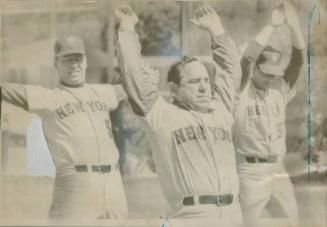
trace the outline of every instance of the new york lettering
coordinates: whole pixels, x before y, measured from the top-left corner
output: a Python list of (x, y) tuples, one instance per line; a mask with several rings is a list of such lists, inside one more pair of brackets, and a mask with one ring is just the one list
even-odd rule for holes
[[(178, 129), (173, 132), (173, 136), (178, 144), (180, 144), (188, 141), (197, 140), (205, 140), (207, 139), (207, 135), (206, 135), (203, 127), (201, 126), (190, 126)], [(231, 143), (231, 137), (230, 133), (222, 128), (216, 127), (208, 127), (208, 132), (210, 132), (213, 136), (214, 140), (220, 140), (222, 141), (227, 140)]]
[(70, 103), (66, 103), (65, 105), (61, 106), (55, 110), (56, 113), (60, 120), (61, 119), (62, 120), (69, 116), (74, 114), (77, 113), (81, 113), (86, 112), (86, 110), (87, 108), (93, 112), (99, 111), (103, 111), (107, 112), (109, 111), (109, 107), (108, 106), (105, 102), (97, 101), (89, 101), (84, 103), (80, 102)]

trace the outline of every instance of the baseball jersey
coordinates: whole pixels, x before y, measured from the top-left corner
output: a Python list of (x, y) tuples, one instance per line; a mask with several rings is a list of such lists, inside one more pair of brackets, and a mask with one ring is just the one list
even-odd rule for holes
[(242, 59), (242, 88), (243, 87), (235, 113), (235, 120), (234, 131), (236, 153), (246, 156), (253, 156), (263, 158), (270, 156), (278, 156), (282, 157), (286, 152), (286, 140), (285, 112), (287, 104), (296, 94), (294, 85), (298, 77), (303, 61), (303, 50), (298, 49), (293, 47), (290, 61), (285, 70), (285, 76), (277, 78), (273, 86), (265, 91), (255, 88), (251, 79), (248, 83), (244, 82), (252, 76), (254, 64), (264, 47), (253, 41), (246, 51)]
[(240, 96), (239, 104), (235, 113), (235, 127), (234, 125), (236, 151), (244, 156), (267, 157), (271, 155), (281, 155), (285, 154), (286, 150), (285, 138), (286, 134), (285, 119), (285, 112), (287, 103), (295, 96), (295, 89), (291, 89), (286, 83), (283, 78), (279, 77), (273, 87), (268, 89), (266, 92), (255, 88), (251, 80), (245, 87)]
[[(60, 86), (53, 89), (44, 88), (39, 86), (28, 85), (20, 86), (7, 84), (8, 88), (5, 96), (10, 97), (7, 93), (11, 93), (11, 98), (15, 97), (15, 87), (24, 88), (26, 97), (25, 98), (27, 105), (27, 110), (40, 116), (42, 120), (44, 134), (55, 165), (58, 173), (70, 167), (80, 164), (88, 164), (92, 165), (103, 164), (116, 164), (118, 160), (119, 155), (113, 139), (111, 128), (111, 123), (108, 112), (116, 108), (118, 103), (113, 86), (109, 85), (86, 85), (82, 87), (72, 88), (64, 86)], [(6, 85), (2, 88), (6, 91)]]
[(120, 61), (124, 77), (124, 86), (134, 110), (144, 115), (155, 134), (159, 148), (153, 151), (156, 167), (162, 190), (167, 200), (173, 208), (180, 206), (184, 197), (192, 195), (201, 195), (238, 194), (238, 178), (236, 170), (235, 156), (232, 139), (231, 129), (233, 122), (232, 111), (236, 94), (240, 83), (240, 67), (236, 55), (236, 49), (234, 44), (226, 35), (212, 38), (213, 58), (216, 63), (217, 71), (214, 84), (212, 106), (211, 110), (204, 113), (166, 102), (158, 93), (157, 82), (158, 73), (150, 68), (143, 62), (139, 53), (139, 48), (136, 33), (125, 31), (119, 33)]

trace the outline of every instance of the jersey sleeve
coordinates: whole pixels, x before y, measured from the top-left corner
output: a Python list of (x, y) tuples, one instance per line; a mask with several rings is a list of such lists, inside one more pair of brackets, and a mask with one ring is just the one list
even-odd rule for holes
[(295, 96), (296, 94), (296, 90), (295, 86), (291, 87), (283, 78), (279, 78), (275, 84), (275, 89), (279, 90), (281, 93), (284, 99), (285, 103), (286, 104), (292, 100)]
[(241, 80), (241, 69), (237, 50), (235, 44), (229, 36), (225, 34), (221, 35), (212, 37), (212, 49), (213, 59), (215, 63), (216, 69), (216, 74), (214, 80), (213, 98), (220, 99), (224, 102), (226, 106), (229, 111), (233, 111), (236, 99), (239, 92)]
[(5, 83), (1, 85), (1, 102), (2, 100), (12, 104), (18, 107), (20, 107), (27, 111), (28, 111), (28, 107), (26, 94), (26, 90), (24, 85), (11, 83)]
[(297, 49), (297, 48), (293, 46), (292, 49), (291, 59), (290, 62), (285, 71), (284, 79), (287, 84), (292, 88), (295, 84), (298, 78), (301, 73), (301, 70), (303, 66), (305, 57), (305, 49)]
[(168, 121), (169, 122), (176, 118), (176, 107), (172, 104), (168, 103), (163, 97), (159, 96), (153, 105), (153, 106), (146, 116), (145, 118), (151, 127), (154, 132), (155, 130), (155, 132), (159, 130), (166, 125)]
[(145, 116), (150, 110), (158, 97), (158, 90), (159, 72), (155, 70), (145, 63), (142, 58), (140, 51), (141, 49), (137, 34), (133, 31), (119, 31), (118, 36), (118, 59), (120, 67), (122, 72), (123, 82), (123, 86), (127, 94), (130, 103), (135, 113), (139, 115)]
[(252, 41), (246, 49), (242, 57), (240, 62), (241, 64), (242, 77), (241, 82), (241, 91), (244, 89), (252, 75), (252, 70), (255, 62), (264, 49), (264, 46), (261, 46), (256, 40)]
[(56, 96), (53, 90), (54, 89), (45, 88), (40, 86), (30, 85), (25, 85), (26, 96), (27, 100), (28, 111), (32, 113), (34, 113), (40, 116), (41, 118), (44, 117), (55, 109), (56, 105)]
[(97, 85), (90, 85), (91, 88), (99, 98), (100, 100), (105, 102), (108, 106), (110, 111), (115, 110), (117, 107), (119, 102), (118, 99), (117, 95), (115, 91), (116, 91), (113, 85), (107, 84), (99, 84)]

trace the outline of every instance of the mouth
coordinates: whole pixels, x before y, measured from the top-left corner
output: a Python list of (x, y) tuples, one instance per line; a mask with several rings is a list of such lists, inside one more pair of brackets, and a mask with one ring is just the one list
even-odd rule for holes
[(197, 97), (197, 98), (202, 99), (208, 99), (210, 97), (207, 95), (200, 95), (198, 96)]
[(200, 102), (209, 102), (209, 96), (203, 95), (199, 96), (198, 95), (197, 100)]
[(78, 76), (79, 75), (81, 71), (79, 70), (72, 70), (74, 71), (70, 71), (69, 74), (71, 76)]

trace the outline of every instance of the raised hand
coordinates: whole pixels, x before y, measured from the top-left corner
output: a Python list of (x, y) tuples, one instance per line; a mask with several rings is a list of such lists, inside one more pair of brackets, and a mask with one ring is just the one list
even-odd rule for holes
[(196, 10), (195, 11), (195, 16), (194, 18), (190, 20), (193, 24), (201, 29), (207, 30), (208, 31), (213, 34), (218, 35), (222, 34), (224, 33), (224, 29), (221, 23), (220, 17), (218, 15), (215, 11), (211, 6), (207, 4), (204, 4)]
[(284, 13), (286, 18), (286, 22), (290, 27), (294, 29), (298, 29), (300, 28), (300, 24), (298, 18), (298, 17), (292, 4), (289, 3), (285, 1), (283, 4), (284, 6)]
[(126, 5), (123, 5), (115, 9), (115, 15), (117, 19), (120, 23), (120, 29), (125, 30), (134, 30), (134, 28), (139, 19), (135, 12), (134, 12), (130, 6)]
[(285, 16), (284, 12), (283, 3), (281, 1), (277, 1), (276, 7), (275, 8), (272, 13), (272, 15), (271, 22), (273, 26), (279, 26), (279, 25), (284, 23), (285, 21)]

